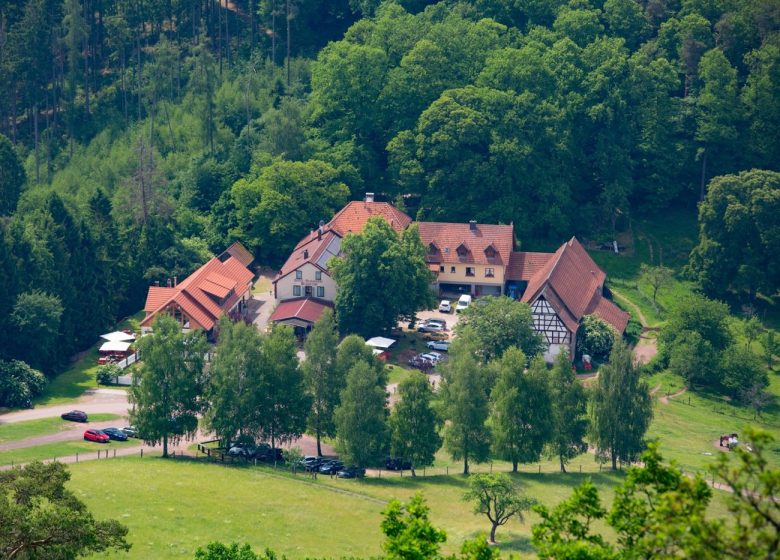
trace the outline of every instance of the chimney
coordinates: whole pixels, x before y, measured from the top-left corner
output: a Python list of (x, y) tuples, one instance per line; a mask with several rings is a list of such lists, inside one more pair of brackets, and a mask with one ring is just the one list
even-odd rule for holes
[(477, 229), (477, 221), (475, 220), (470, 220), (469, 223), (469, 229), (472, 231), (476, 231)]
[(365, 198), (365, 202), (373, 203), (374, 201), (374, 193), (372, 192), (366, 192)]
[(171, 280), (172, 279), (168, 278), (167, 279), (166, 287), (170, 288), (171, 286)]
[(308, 259), (309, 255), (309, 253), (307, 249), (304, 249), (303, 256), (304, 259)]
[(173, 287), (176, 287), (178, 282), (177, 281), (177, 276), (174, 276), (173, 285)]
[(158, 280), (155, 281), (155, 286), (158, 287), (160, 287), (160, 281)]
[(320, 219), (318, 231), (318, 235), (317, 239), (320, 240), (321, 240), (323, 231), (324, 231), (324, 221)]

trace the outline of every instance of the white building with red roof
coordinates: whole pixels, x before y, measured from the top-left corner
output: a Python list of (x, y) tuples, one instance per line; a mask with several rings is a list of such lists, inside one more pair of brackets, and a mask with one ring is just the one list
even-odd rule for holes
[(150, 286), (145, 306), (146, 317), (141, 321), (142, 332), (147, 332), (152, 329), (154, 319), (162, 313), (170, 315), (177, 319), (185, 330), (198, 329), (210, 334), (222, 315), (234, 313), (243, 314), (246, 308), (246, 303), (251, 296), (251, 288), (254, 275), (248, 267), (254, 259), (246, 248), (237, 242), (218, 256), (214, 257), (181, 282), (175, 279), (167, 286)]

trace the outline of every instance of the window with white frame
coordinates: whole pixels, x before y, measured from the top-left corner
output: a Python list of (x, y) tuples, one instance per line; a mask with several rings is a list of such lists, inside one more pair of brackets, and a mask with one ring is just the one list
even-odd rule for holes
[(293, 295), (296, 296), (301, 296), (301, 286), (299, 285), (293, 285)]

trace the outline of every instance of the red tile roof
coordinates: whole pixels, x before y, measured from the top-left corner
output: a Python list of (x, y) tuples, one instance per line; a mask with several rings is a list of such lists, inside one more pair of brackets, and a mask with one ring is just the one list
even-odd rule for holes
[(332, 231), (327, 231), (318, 238), (316, 230), (313, 235), (308, 236), (298, 244), (280, 270), (274, 281), (276, 281), (297, 269), (302, 265), (306, 263), (312, 263), (326, 271), (326, 269), (316, 264), (319, 259), (338, 235)]
[[(417, 222), (422, 243), (427, 247), (435, 246), (436, 252), (427, 254), (427, 262), (492, 264), (501, 265), (508, 265), (514, 242), (512, 225), (477, 224), (473, 230), (469, 223)], [(491, 246), (495, 251), (495, 256), (490, 259), (484, 251)], [(466, 254), (462, 257), (458, 255), (457, 249), (462, 246), (467, 249)]]
[(329, 302), (312, 298), (297, 298), (280, 302), (270, 317), (270, 321), (275, 322), (294, 318), (311, 323), (315, 323), (322, 315), (326, 308), (331, 308), (332, 304)]
[(619, 310), (610, 302), (603, 303), (602, 289), (606, 275), (596, 264), (577, 240), (574, 237), (559, 248), (536, 272), (529, 280), (529, 284), (522, 297), (522, 301), (531, 303), (541, 296), (548, 300), (570, 330), (574, 331), (582, 316), (598, 312), (604, 314), (602, 318), (612, 324), (622, 334), (628, 321), (628, 314)]
[[(254, 275), (236, 257), (224, 254), (213, 258), (173, 288), (153, 286), (149, 288), (145, 309), (148, 315), (141, 323), (145, 326), (150, 325), (158, 312), (172, 305), (178, 305), (197, 325), (204, 330), (210, 330), (222, 315), (231, 309), (245, 292), (251, 287), (250, 283)], [(214, 299), (221, 300), (227, 296), (225, 301), (219, 302)]]
[(509, 266), (505, 273), (505, 278), (508, 280), (528, 281), (553, 257), (553, 253), (525, 252), (517, 252), (513, 251), (510, 256)]
[(378, 216), (383, 218), (398, 232), (403, 231), (413, 221), (410, 217), (387, 202), (352, 201), (336, 214), (327, 225), (325, 229), (332, 229), (342, 237), (349, 233), (357, 233), (361, 232), (370, 218)]
[(250, 251), (237, 240), (231, 245), (219, 256), (220, 260), (227, 260), (227, 256), (231, 256), (234, 258), (244, 266), (247, 267), (254, 261), (254, 257)]

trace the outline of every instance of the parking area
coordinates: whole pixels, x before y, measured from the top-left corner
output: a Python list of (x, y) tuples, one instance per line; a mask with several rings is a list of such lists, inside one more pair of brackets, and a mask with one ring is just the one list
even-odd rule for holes
[(456, 302), (451, 302), (453, 309), (452, 313), (443, 313), (437, 310), (439, 309), (422, 311), (417, 313), (418, 323), (432, 319), (440, 320), (445, 322), (447, 328), (446, 328), (445, 332), (450, 340), (452, 337), (452, 332), (458, 321), (459, 315), (455, 313), (454, 308)]

